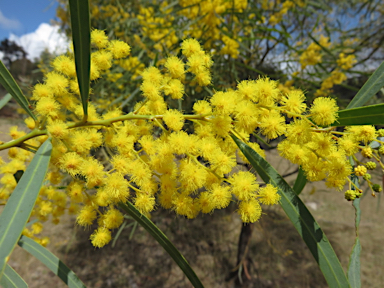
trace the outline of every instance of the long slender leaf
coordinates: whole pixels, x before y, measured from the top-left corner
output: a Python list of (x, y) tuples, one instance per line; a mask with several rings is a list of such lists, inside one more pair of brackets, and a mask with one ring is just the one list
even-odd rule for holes
[(0, 286), (4, 288), (27, 288), (28, 286), (27, 284), (19, 274), (11, 267), (7, 264), (5, 268), (3, 277), (0, 280)]
[(132, 205), (129, 201), (125, 203), (127, 204), (121, 203), (118, 205), (135, 220), (155, 238), (158, 243), (162, 246), (178, 265), (190, 281), (194, 287), (204, 287), (187, 261), (184, 257), (162, 231), (149, 219), (144, 215), (137, 210), (134, 205)]
[(328, 284), (332, 288), (336, 287), (343, 288), (350, 287), (348, 281), (341, 265), (335, 253), (326, 236), (305, 205), (283, 178), (270, 164), (251, 148), (232, 134), (232, 137), (242, 152), (254, 168), (258, 173), (265, 183), (270, 183), (278, 188), (278, 192), (281, 196), (280, 204), (306, 244), (317, 262)]
[(70, 288), (77, 288), (82, 287), (80, 288), (86, 287), (82, 281), (76, 276), (74, 272), (65, 265), (60, 259), (50, 252), (50, 251), (33, 240), (23, 235), (18, 242), (19, 246), (24, 249), (39, 260), (56, 275)]
[(359, 107), (363, 105), (377, 93), (384, 85), (384, 61), (370, 77), (348, 105), (347, 108), (348, 109)]
[(304, 171), (300, 166), (299, 171), (299, 172), (294, 184), (293, 189), (295, 191), (296, 195), (299, 195), (301, 193), (305, 186), (307, 182), (307, 179), (305, 175)]
[(28, 101), (26, 97), (22, 92), (20, 88), (8, 70), (4, 65), (2, 61), (0, 61), (0, 83), (12, 96), (18, 103), (32, 118), (36, 120), (37, 119), (35, 115), (34, 115), (29, 107), (29, 105)]
[[(347, 275), (348, 275), (348, 279), (350, 283), (353, 288), (361, 288), (361, 277), (360, 262), (361, 246), (359, 236), (359, 227), (361, 216), (360, 201), (361, 201), (360, 197), (353, 200), (353, 205), (355, 209), (355, 228), (356, 234), (355, 243), (352, 249), (351, 255), (350, 256)], [(353, 174), (351, 177), (351, 179), (356, 186), (359, 187), (359, 180), (357, 176)]]
[(361, 246), (359, 237), (356, 237), (354, 246), (353, 247), (350, 257), (348, 268), (348, 279), (351, 285), (351, 287), (355, 288), (359, 288), (361, 287), (360, 266), (360, 262)]
[(12, 95), (8, 93), (0, 100), (0, 109), (1, 109), (12, 99)]
[(77, 76), (84, 114), (85, 118), (88, 114), (88, 102), (90, 86), (90, 56), (91, 52), (90, 35), (90, 27), (89, 4), (89, 0), (69, 0), (69, 5), (72, 31), (73, 43)]
[(339, 111), (339, 117), (336, 122), (331, 125), (334, 126), (339, 126), (362, 125), (384, 125), (384, 104), (377, 104), (379, 105), (374, 105), (357, 108), (343, 110)]
[(47, 139), (38, 150), (35, 156), (27, 168), (9, 199), (0, 217), (0, 279), (4, 270), (8, 258), (16, 244), (29, 218), (47, 171), (52, 149), (51, 139)]

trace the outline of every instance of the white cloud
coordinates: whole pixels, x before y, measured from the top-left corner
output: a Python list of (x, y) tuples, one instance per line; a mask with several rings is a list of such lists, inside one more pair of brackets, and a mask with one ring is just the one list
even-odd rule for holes
[(21, 28), (22, 26), (22, 24), (16, 19), (10, 19), (4, 16), (0, 9), (0, 27), (6, 30), (17, 30)]
[(8, 39), (15, 42), (20, 46), (28, 53), (27, 58), (32, 60), (39, 57), (42, 51), (47, 48), (49, 52), (59, 54), (63, 53), (67, 51), (69, 46), (69, 43), (65, 35), (59, 32), (59, 27), (50, 25), (46, 23), (42, 23), (34, 32), (23, 35), (19, 37), (11, 33)]

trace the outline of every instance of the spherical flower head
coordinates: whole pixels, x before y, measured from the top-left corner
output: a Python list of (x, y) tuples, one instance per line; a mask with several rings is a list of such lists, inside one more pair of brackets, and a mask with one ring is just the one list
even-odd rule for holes
[(196, 53), (202, 52), (202, 49), (199, 43), (196, 39), (190, 38), (192, 39), (187, 39), (182, 42), (181, 47), (182, 50), (182, 54), (188, 58), (189, 57)]
[(110, 229), (114, 229), (118, 228), (122, 224), (124, 220), (124, 216), (123, 215), (119, 210), (115, 209), (109, 209), (106, 214), (103, 215), (103, 223), (102, 223), (106, 228)]
[(113, 54), (113, 58), (116, 59), (124, 58), (128, 56), (130, 52), (130, 46), (126, 43), (122, 41), (118, 40), (112, 40), (108, 48), (112, 53)]
[(93, 144), (89, 137), (89, 131), (85, 129), (80, 129), (82, 130), (77, 130), (71, 133), (70, 141), (72, 145), (71, 147), (73, 151), (84, 154), (89, 152)]
[(358, 176), (364, 176), (367, 172), (367, 168), (364, 166), (360, 165), (356, 167), (355, 166), (354, 173)]
[(191, 138), (186, 132), (182, 131), (178, 131), (178, 132), (171, 133), (168, 138), (169, 143), (171, 148), (173, 148), (174, 152), (174, 153), (178, 154), (193, 153), (193, 151), (191, 151), (193, 148), (197, 143), (196, 142), (197, 140), (191, 136)]
[(158, 86), (152, 82), (146, 81), (144, 81), (140, 87), (141, 91), (142, 91), (144, 96), (148, 98), (149, 100), (154, 101), (161, 99), (160, 91)]
[(261, 133), (268, 137), (270, 139), (274, 139), (281, 135), (285, 134), (286, 128), (285, 119), (278, 111), (272, 110), (268, 115), (261, 118), (260, 129), (261, 129)]
[(249, 100), (256, 101), (257, 101), (257, 86), (256, 81), (252, 80), (244, 80), (237, 84), (237, 89), (240, 94), (240, 95)]
[(172, 77), (172, 78), (181, 79), (183, 78), (185, 72), (184, 69), (184, 64), (178, 57), (172, 56), (170, 57), (168, 57), (164, 66), (166, 67), (169, 73)]
[(152, 66), (152, 67), (147, 68), (143, 71), (141, 75), (143, 79), (143, 82), (148, 82), (152, 83), (157, 86), (160, 86), (163, 80), (163, 76), (159, 70), (158, 68)]
[(145, 193), (137, 193), (135, 200), (135, 206), (142, 214), (147, 215), (152, 211), (153, 211), (156, 203), (155, 198), (155, 197), (149, 194)]
[(337, 105), (336, 100), (331, 98), (320, 97), (315, 99), (312, 106), (310, 110), (311, 118), (316, 124), (324, 126), (329, 125), (333, 123), (337, 120), (338, 115), (337, 112), (340, 109)]
[(341, 149), (345, 152), (347, 156), (349, 156), (353, 155), (358, 152), (359, 143), (356, 141), (355, 141), (354, 137), (348, 134), (347, 134), (340, 138), (338, 138), (338, 145), (339, 149)]
[(69, 84), (69, 80), (64, 76), (63, 75), (53, 71), (53, 72), (48, 73), (46, 76), (46, 85), (52, 90), (56, 97), (57, 96), (65, 95), (67, 91), (66, 88), (67, 88)]
[(193, 214), (197, 214), (198, 213), (194, 213), (195, 208), (194, 205), (194, 199), (189, 196), (185, 193), (181, 193), (183, 194), (175, 194), (172, 201), (174, 211), (179, 215), (186, 216), (189, 218), (195, 218), (192, 216), (196, 216)]
[(52, 202), (48, 201), (42, 201), (39, 205), (39, 207), (40, 205), (39, 214), (43, 216), (47, 216), (48, 214), (52, 213), (53, 208), (52, 206)]
[(303, 119), (296, 119), (288, 125), (286, 126), (287, 130), (285, 134), (290, 142), (292, 143), (299, 144), (304, 144), (308, 142), (311, 138), (311, 131), (312, 133), (311, 127), (312, 129), (311, 124)]
[(231, 186), (232, 192), (239, 200), (243, 201), (248, 201), (255, 198), (256, 194), (257, 189), (258, 190), (259, 186), (256, 182), (256, 176), (253, 174), (247, 171), (240, 171), (239, 173), (233, 174), (230, 180), (231, 182)]
[(220, 91), (214, 94), (210, 100), (211, 105), (215, 108), (215, 112), (218, 114), (223, 115), (228, 115), (235, 111), (234, 110), (234, 109), (236, 105), (235, 101), (236, 99), (233, 91), (228, 92), (224, 92)]
[(112, 65), (112, 53), (111, 53), (104, 50), (102, 51), (93, 52), (91, 56), (95, 64), (98, 66), (100, 70), (104, 71), (110, 69)]
[(281, 196), (278, 192), (278, 189), (272, 185), (271, 184), (267, 184), (265, 187), (261, 188), (258, 194), (258, 199), (260, 203), (267, 205), (273, 205), (278, 203), (281, 198)]
[(43, 84), (39, 83), (35, 85), (33, 90), (32, 93), (32, 99), (35, 100), (39, 100), (39, 99), (47, 97), (52, 98), (53, 96), (53, 91), (50, 87), (45, 84)]
[(90, 80), (95, 80), (99, 78), (100, 78), (101, 74), (100, 75), (101, 70), (96, 61), (94, 60), (96, 59), (91, 58), (90, 76)]
[(178, 79), (172, 79), (163, 88), (165, 95), (170, 95), (172, 99), (182, 99), (184, 92), (184, 86), (180, 80)]
[(202, 213), (211, 213), (215, 208), (214, 204), (211, 200), (211, 196), (210, 192), (206, 192), (208, 191), (200, 193), (198, 200), (199, 205)]
[(229, 189), (229, 186), (225, 186), (218, 184), (213, 184), (208, 191), (209, 191), (209, 200), (213, 205), (214, 208), (219, 209), (226, 208), (229, 204), (232, 198), (231, 193)]
[(248, 201), (243, 201), (239, 204), (239, 208), (237, 211), (240, 216), (242, 221), (245, 223), (253, 223), (257, 221), (258, 221), (261, 216), (262, 211), (261, 207), (259, 203), (256, 199), (252, 199)]
[(78, 225), (83, 226), (87, 226), (92, 225), (93, 221), (96, 219), (97, 215), (96, 211), (94, 207), (89, 205), (87, 205), (82, 208), (77, 216), (76, 221)]
[(189, 67), (188, 71), (189, 71), (196, 75), (197, 74), (201, 71), (206, 69), (207, 67), (203, 57), (201, 53), (196, 53), (188, 57), (188, 61), (187, 64)]
[(279, 83), (266, 77), (264, 78), (259, 78), (255, 83), (256, 95), (255, 99), (261, 104), (266, 105), (272, 105), (278, 98), (280, 94), (280, 90), (277, 88), (278, 84)]
[(33, 234), (40, 234), (42, 232), (43, 228), (43, 224), (39, 222), (37, 222), (31, 225), (31, 229)]
[(108, 47), (109, 41), (108, 42), (108, 37), (103, 30), (94, 29), (91, 33), (91, 43), (97, 46), (99, 49)]
[(12, 190), (17, 186), (17, 183), (14, 176), (11, 174), (6, 174), (1, 178), (0, 183), (4, 185), (5, 186), (1, 188), (3, 189), (7, 189)]
[(74, 176), (80, 172), (81, 163), (85, 160), (75, 152), (70, 152), (65, 154), (59, 159), (59, 165), (60, 169), (64, 170), (72, 176)]
[(208, 102), (204, 100), (200, 100), (196, 102), (195, 103), (193, 106), (193, 110), (196, 114), (200, 114), (204, 115), (207, 114), (211, 114), (212, 112), (212, 108)]
[(128, 183), (127, 181), (122, 174), (118, 173), (111, 173), (113, 174), (109, 174), (105, 182), (105, 191), (114, 199), (112, 200), (117, 200), (126, 201), (126, 199), (129, 196)]
[(350, 135), (355, 138), (356, 141), (362, 141), (363, 143), (367, 143), (372, 141), (376, 139), (377, 136), (376, 131), (374, 126), (370, 125), (366, 125), (362, 126), (356, 126), (348, 127), (347, 131), (352, 134)]
[(69, 77), (75, 77), (76, 75), (76, 70), (74, 61), (67, 56), (65, 55), (60, 55), (53, 60), (52, 65), (54, 67), (55, 71), (60, 72)]
[(27, 127), (32, 130), (35, 128), (35, 124), (36, 124), (34, 119), (30, 117), (29, 117), (24, 120), (24, 121)]
[(300, 90), (290, 90), (280, 101), (287, 116), (291, 117), (295, 115), (300, 115), (304, 113), (307, 107), (305, 103), (304, 104), (305, 98), (305, 97), (304, 93)]
[(209, 162), (211, 163), (212, 167), (217, 173), (222, 174), (226, 174), (230, 172), (236, 165), (237, 164), (236, 159), (234, 155), (228, 155), (225, 153), (217, 151), (218, 152), (213, 153), (209, 158)]
[(326, 173), (328, 169), (327, 164), (326, 162), (321, 160), (317, 156), (312, 153), (308, 155), (308, 161), (303, 166), (303, 170), (307, 173), (305, 173), (308, 180), (313, 182), (322, 180), (326, 177)]
[(182, 113), (177, 110), (173, 109), (170, 109), (166, 111), (163, 116), (163, 120), (167, 126), (171, 129), (175, 131), (180, 131), (182, 128), (184, 124), (184, 118)]
[(9, 135), (13, 138), (11, 139), (17, 139), (25, 135), (26, 133), (23, 131), (18, 131), (18, 126), (12, 126), (9, 131)]
[(207, 86), (211, 84), (211, 77), (210, 73), (208, 69), (202, 69), (196, 74), (195, 75), (195, 81), (197, 81), (198, 85), (201, 86)]
[(87, 187), (90, 188), (102, 185), (105, 176), (104, 167), (99, 161), (95, 159), (90, 157), (90, 158), (84, 160), (80, 167), (81, 173), (81, 174), (85, 176), (86, 178)]
[(211, 125), (214, 133), (220, 136), (224, 137), (228, 135), (228, 133), (232, 127), (232, 118), (226, 115), (222, 115), (224, 116), (216, 116), (210, 120)]
[(55, 119), (59, 116), (58, 115), (60, 107), (59, 103), (54, 100), (55, 99), (44, 97), (46, 98), (41, 98), (36, 104), (36, 108), (35, 108), (37, 113), (42, 116), (49, 116)]
[(134, 181), (137, 185), (142, 186), (145, 182), (150, 181), (151, 177), (152, 177), (152, 173), (148, 166), (143, 163), (139, 160), (137, 160), (132, 163), (132, 167), (134, 167), (135, 168), (130, 171), (132, 181)]
[(101, 227), (97, 229), (90, 237), (91, 242), (94, 247), (101, 248), (103, 247), (111, 241), (111, 239), (112, 239), (110, 230), (104, 227)]
[(199, 166), (186, 160), (182, 161), (181, 161), (179, 169), (180, 173), (180, 177), (179, 179), (184, 190), (189, 192), (193, 192), (200, 188), (204, 186), (206, 179), (207, 175), (207, 171)]
[(60, 120), (55, 120), (57, 121), (53, 121), (51, 124), (47, 125), (47, 129), (49, 133), (53, 137), (57, 139), (65, 139), (68, 135), (69, 131), (68, 131), (66, 123)]

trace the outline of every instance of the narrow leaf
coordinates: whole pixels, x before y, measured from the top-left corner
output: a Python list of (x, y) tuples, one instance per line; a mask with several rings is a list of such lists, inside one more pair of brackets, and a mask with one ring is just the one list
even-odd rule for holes
[(305, 175), (304, 171), (300, 166), (299, 171), (299, 172), (294, 184), (293, 189), (295, 191), (296, 195), (299, 195), (301, 193), (305, 186), (307, 182), (307, 179)]
[[(357, 198), (353, 200), (353, 205), (355, 209), (355, 226), (356, 236), (355, 243), (352, 249), (350, 256), (348, 268), (348, 279), (350, 283), (353, 288), (361, 288), (361, 275), (360, 262), (361, 246), (359, 238), (359, 226), (361, 217), (361, 213), (360, 204), (361, 198)], [(351, 177), (352, 182), (357, 186), (355, 187), (360, 187), (359, 178), (353, 173)], [(352, 189), (355, 190), (354, 186)]]
[(281, 196), (280, 204), (306, 244), (317, 262), (330, 288), (338, 287), (341, 288), (350, 287), (348, 281), (341, 265), (335, 253), (326, 236), (307, 208), (301, 200), (280, 174), (264, 159), (256, 152), (251, 148), (236, 137), (237, 136), (231, 135), (239, 148), (266, 184), (270, 183), (278, 188), (278, 192)]
[(56, 275), (70, 288), (80, 288), (86, 287), (81, 280), (77, 277), (75, 273), (70, 269), (57, 257), (53, 254), (47, 249), (33, 240), (23, 235), (18, 242), (19, 246), (24, 249), (39, 260)]
[(8, 258), (16, 244), (29, 218), (47, 171), (52, 149), (52, 145), (50, 139), (47, 139), (39, 149), (31, 162), (8, 200), (0, 217), (0, 278), (4, 270)]
[(360, 268), (360, 262), (361, 246), (360, 242), (359, 237), (356, 237), (354, 247), (353, 245), (352, 254), (351, 252), (348, 268), (348, 279), (350, 283), (352, 288), (359, 288), (361, 287)]
[(12, 99), (12, 95), (8, 93), (0, 100), (0, 109), (1, 109)]
[(20, 88), (8, 70), (4, 65), (2, 61), (0, 61), (0, 83), (12, 96), (18, 103), (32, 118), (36, 120), (37, 118), (32, 112), (29, 107), (29, 103), (26, 97), (22, 92)]
[(162, 231), (150, 220), (146, 216), (142, 214), (128, 201), (126, 204), (120, 202), (119, 206), (135, 220), (155, 238), (156, 241), (162, 246), (178, 265), (190, 281), (195, 288), (200, 287), (204, 287), (187, 261), (184, 257)]
[(355, 96), (352, 100), (347, 107), (347, 109), (355, 108), (358, 107), (362, 106), (370, 99), (384, 86), (384, 61), (370, 77), (367, 81)]
[(91, 52), (90, 35), (90, 27), (89, 4), (89, 0), (69, 0), (69, 5), (71, 21), (73, 43), (77, 76), (84, 114), (85, 118), (88, 114), (88, 101), (90, 86), (90, 56)]
[(4, 288), (27, 288), (28, 286), (26, 282), (23, 279), (12, 267), (7, 264), (5, 268), (3, 276), (0, 280), (0, 286)]
[(380, 104), (376, 105), (373, 105), (362, 107), (350, 109), (342, 110), (338, 113), (339, 116), (336, 122), (331, 125), (334, 126), (339, 126), (362, 125), (384, 125), (384, 104)]

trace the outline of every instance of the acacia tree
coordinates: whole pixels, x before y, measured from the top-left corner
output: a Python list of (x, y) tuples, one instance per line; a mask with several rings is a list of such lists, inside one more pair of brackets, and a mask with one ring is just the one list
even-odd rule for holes
[[(319, 96), (337, 96), (334, 91), (357, 91), (364, 81), (383, 59), (383, 37), (377, 32), (383, 28), (381, 18), (383, 10), (379, 1), (319, 1), (315, 2), (301, 1), (179, 1), (170, 3), (165, 1), (106, 1), (100, 0), (91, 2), (92, 27), (105, 30), (111, 37), (121, 37), (132, 45), (132, 53), (135, 57), (128, 61), (120, 63), (121, 68), (112, 73), (110, 79), (115, 82), (122, 77), (126, 81), (128, 74), (136, 76), (144, 64), (152, 62), (156, 65), (161, 65), (161, 59), (172, 53), (177, 53), (180, 41), (188, 37), (196, 38), (206, 50), (211, 52), (214, 61), (213, 74), (213, 89), (225, 87), (234, 88), (238, 81), (264, 75), (280, 81), (280, 88), (286, 91), (297, 88), (304, 89), (309, 100)], [(61, 26), (68, 31), (69, 21), (66, 2), (62, 1), (57, 11)], [(208, 90), (196, 89), (192, 91), (187, 91), (187, 95), (200, 99), (210, 94)], [(358, 82), (346, 80), (361, 78)], [(134, 85), (129, 90), (130, 94), (135, 90)], [(333, 90), (334, 85), (342, 87)], [(338, 97), (341, 102), (343, 97)]]

